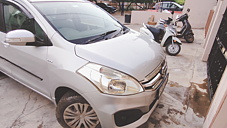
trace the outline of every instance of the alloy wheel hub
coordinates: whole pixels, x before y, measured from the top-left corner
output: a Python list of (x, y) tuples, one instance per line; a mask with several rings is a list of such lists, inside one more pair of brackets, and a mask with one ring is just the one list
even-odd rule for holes
[(99, 123), (98, 117), (93, 109), (89, 104), (85, 103), (84, 104), (80, 103), (75, 103), (73, 104), (68, 106), (65, 110), (63, 114), (64, 119), (67, 125), (71, 127), (72, 128), (95, 128)]

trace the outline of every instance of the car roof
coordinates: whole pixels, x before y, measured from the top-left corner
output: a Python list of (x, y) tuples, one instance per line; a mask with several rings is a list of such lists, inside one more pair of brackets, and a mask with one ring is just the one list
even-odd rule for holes
[(164, 1), (162, 2), (159, 3), (175, 3), (177, 2), (167, 1)]
[(165, 1), (163, 2), (159, 2), (162, 3), (173, 3), (177, 5), (178, 7), (182, 7), (183, 9), (183, 6), (175, 2), (169, 1)]

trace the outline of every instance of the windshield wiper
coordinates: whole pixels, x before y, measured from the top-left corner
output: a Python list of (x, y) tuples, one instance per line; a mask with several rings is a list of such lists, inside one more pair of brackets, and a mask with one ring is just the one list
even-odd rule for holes
[(106, 32), (102, 34), (98, 35), (93, 38), (90, 39), (85, 42), (85, 44), (99, 40), (104, 39), (104, 37), (112, 33), (118, 31), (116, 30), (113, 30)]
[[(130, 29), (123, 25), (118, 21), (117, 21), (122, 27), (121, 31), (120, 32), (120, 33), (124, 34), (130, 31)], [(124, 33), (122, 33), (122, 32), (123, 32)]]
[(123, 34), (124, 34), (130, 31), (130, 29), (126, 27), (124, 28), (123, 29)]
[(118, 36), (126, 33), (130, 31), (130, 29), (126, 27), (125, 27), (120, 30), (119, 31), (116, 35), (112, 36), (114, 37), (117, 37)]

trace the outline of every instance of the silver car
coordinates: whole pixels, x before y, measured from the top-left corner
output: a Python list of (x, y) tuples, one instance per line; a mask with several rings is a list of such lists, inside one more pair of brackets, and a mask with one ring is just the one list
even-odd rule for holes
[(0, 71), (49, 99), (56, 104), (56, 117), (60, 124), (65, 128), (96, 128), (100, 127), (105, 128), (130, 128), (139, 126), (148, 120), (150, 115), (156, 106), (168, 80), (167, 66), (165, 59), (165, 55), (161, 47), (147, 36), (125, 27), (109, 14), (91, 2), (82, 0), (56, 0), (52, 1), (46, 0), (0, 0)]

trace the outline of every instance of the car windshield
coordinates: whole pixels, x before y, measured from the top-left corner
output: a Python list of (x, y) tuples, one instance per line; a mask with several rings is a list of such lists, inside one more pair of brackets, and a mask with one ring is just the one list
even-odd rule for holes
[(115, 36), (111, 36), (112, 39), (114, 37), (123, 31), (125, 31), (126, 27), (122, 25), (111, 16), (97, 6), (92, 3), (88, 2), (36, 2), (38, 3), (33, 3), (33, 4), (41, 13), (48, 21), (53, 27), (59, 33), (67, 40), (73, 43), (79, 44), (83, 44), (92, 42), (96, 42), (104, 38), (99, 38), (106, 36), (110, 34), (115, 34)]

